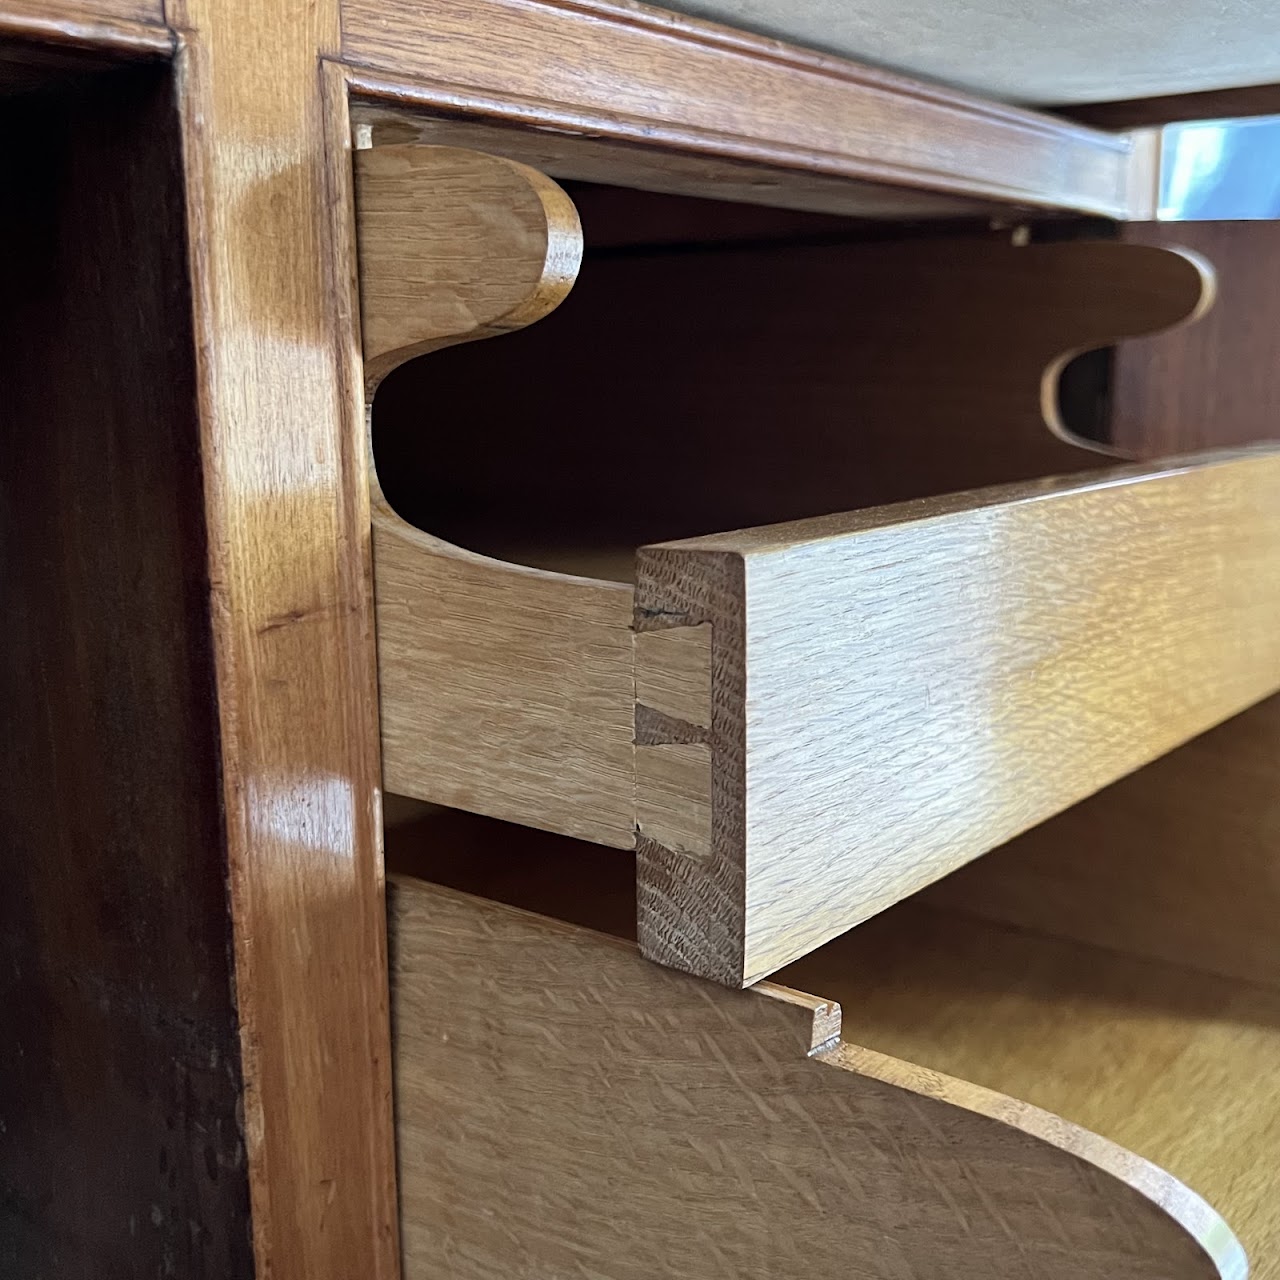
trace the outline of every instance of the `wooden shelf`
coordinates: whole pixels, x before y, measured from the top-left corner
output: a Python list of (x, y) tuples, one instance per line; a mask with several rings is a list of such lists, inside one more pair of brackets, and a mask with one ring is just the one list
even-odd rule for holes
[[(833, 1206), (847, 1190), (848, 1161), (890, 1191), (901, 1173), (912, 1183), (896, 1245), (919, 1259), (945, 1227), (920, 1224), (934, 1193), (952, 1197), (946, 1221), (968, 1223), (947, 1254), (949, 1276), (1000, 1275), (1011, 1243), (1029, 1276), (1157, 1275), (1244, 1278), (1240, 1249), (1214, 1209), (1242, 1239), (1262, 1280), (1280, 1275), (1280, 1176), (1273, 1154), (1280, 1139), (1280, 1089), (1272, 1069), (1280, 1044), (1280, 991), (904, 902), (746, 993), (726, 992), (646, 965), (593, 930), (626, 938), (634, 921), (630, 855), (486, 819), (441, 810), (387, 832), (388, 864), (397, 888), (392, 923), (409, 1261), (423, 1268), (441, 1245), (429, 1225), (445, 1203), (455, 1246), (494, 1248), (486, 1222), (466, 1212), (475, 1180), (489, 1177), (475, 1156), (501, 1135), (505, 1170), (537, 1165), (554, 1193), (538, 1228), (521, 1222), (521, 1174), (498, 1179), (496, 1196), (514, 1215), (500, 1247), (540, 1259), (548, 1222), (573, 1235), (564, 1208), (584, 1179), (627, 1200), (629, 1212), (603, 1216), (581, 1244), (590, 1254), (644, 1227), (654, 1269), (681, 1276), (687, 1252), (659, 1225), (682, 1198), (677, 1220), (702, 1223), (694, 1250), (742, 1228), (735, 1168), (754, 1169), (750, 1197), (778, 1242), (818, 1238), (806, 1274), (879, 1274), (885, 1257), (861, 1232), (887, 1209), (865, 1186), (847, 1220)], [(779, 996), (811, 1012), (790, 1052), (814, 1049), (802, 1070), (765, 1028)], [(727, 1175), (672, 1188), (669, 1172), (686, 1137)], [(1132, 1250), (1153, 1205), (1184, 1242), (1142, 1245), (1121, 1263), (1108, 1250)], [(610, 1118), (656, 1136), (652, 1153), (600, 1138)], [(1053, 1161), (1067, 1152), (1077, 1161), (1066, 1185), (1050, 1192)], [(768, 1256), (740, 1261), (734, 1275), (770, 1274)], [(490, 900), (441, 898), (426, 880)], [(1055, 1253), (1071, 1237), (1078, 1257)], [(525, 1087), (545, 1105), (524, 1107)], [(988, 1213), (1003, 1227), (988, 1237)]]

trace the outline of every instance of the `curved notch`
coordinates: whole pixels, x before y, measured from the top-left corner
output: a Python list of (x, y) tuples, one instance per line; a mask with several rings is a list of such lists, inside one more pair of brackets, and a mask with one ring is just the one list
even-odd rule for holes
[(409, 144), (358, 151), (355, 156), (362, 320), (367, 392), (371, 396), (381, 379), (403, 362), (441, 348), (523, 328), (553, 311), (570, 291), (582, 260), (582, 236), (578, 215), (569, 197), (550, 178), (518, 162), (457, 148)]
[[(1192, 250), (1108, 241), (1090, 241), (1036, 247), (1036, 252), (1055, 254), (1071, 269), (1067, 275), (1052, 277), (1043, 304), (1062, 310), (1060, 340), (1065, 346), (1044, 371), (1041, 386), (1041, 409), (1048, 428), (1062, 440), (1079, 447), (1110, 454), (1122, 453), (1090, 432), (1105, 427), (1104, 417), (1063, 395), (1063, 373), (1084, 355), (1105, 351), (1119, 341), (1153, 336), (1199, 319), (1215, 303), (1216, 281), (1212, 264)], [(1093, 393), (1105, 397), (1108, 371), (1101, 369)], [(1081, 398), (1087, 402), (1092, 397), (1087, 389)], [(1076, 386), (1084, 386), (1087, 379), (1079, 378)]]

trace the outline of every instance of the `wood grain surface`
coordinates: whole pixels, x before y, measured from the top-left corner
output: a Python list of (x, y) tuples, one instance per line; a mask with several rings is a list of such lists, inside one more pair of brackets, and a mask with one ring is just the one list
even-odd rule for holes
[(636, 626), (641, 630), (712, 624), (712, 858), (693, 858), (643, 841), (638, 868), (640, 947), (654, 958), (727, 982), (747, 984), (1280, 688), (1280, 518), (1280, 455), (1261, 451), (1150, 471), (1118, 471), (1091, 481), (1061, 480), (644, 548), (638, 558)]
[(0, 676), (0, 1164), (0, 1274), (19, 1280), (41, 1276), (245, 1280), (253, 1274), (245, 1143), (238, 1112), (243, 1082), (230, 956), (231, 922), (226, 887), (190, 300), (185, 253), (178, 118), (168, 69), (157, 67), (122, 72), (0, 105), (6, 169), (0, 224), (9, 247), (0, 269), (0, 587), (6, 626)]
[(1280, 809), (1275, 782), (1280, 699), (1270, 698), (939, 882), (922, 895), (930, 903), (1039, 931), (1280, 989), (1280, 941), (1273, 923), (1280, 908), (1280, 876), (1275, 853), (1280, 837)]
[[(903, 904), (785, 970), (779, 979), (841, 1002), (846, 1036), (857, 1043), (1034, 1103), (1145, 1155), (1205, 1197), (1237, 1233), (1249, 1256), (1253, 1280), (1273, 1280), (1280, 1272), (1280, 1173), (1274, 1155), (1280, 1143), (1280, 1082), (1274, 1066), (1280, 1049), (1280, 991), (1206, 975), (1181, 964), (1158, 963), (911, 903)], [(1142, 855), (1141, 845), (1113, 848), (1115, 860)]]
[[(384, 781), (392, 791), (630, 848), (634, 841), (633, 690), (629, 588), (497, 563), (444, 542), (402, 520), (387, 500), (380, 480), (406, 481), (385, 471), (373, 480), (373, 520)], [(531, 323), (556, 306), (571, 287), (581, 254), (581, 230), (573, 206), (554, 183), (522, 165), (457, 149), (408, 145), (360, 152), (357, 161), (367, 394), (397, 363), (451, 344), (469, 342)]]
[(459, 550), (405, 524), (387, 508), (378, 508), (374, 530), (384, 782), (390, 791), (628, 848), (635, 842), (634, 691), (630, 588), (501, 564)]
[(334, 1280), (398, 1274), (371, 573), (347, 100), (340, 73), (318, 65), (318, 55), (338, 49), (337, 4), (299, 7), (274, 0), (175, 0), (167, 17), (185, 35), (180, 63), (192, 271), (197, 282), (196, 339), (230, 895), (233, 907), (236, 989), (246, 1081), (244, 1112), (257, 1274), (281, 1280)]
[(8, 37), (26, 38), (46, 46), (109, 50), (124, 54), (135, 53), (171, 54), (174, 47), (173, 37), (166, 24), (163, 0), (4, 0), (0, 5), (0, 33)]
[(366, 386), (370, 397), (380, 379), (396, 365), (446, 345), (490, 337), (531, 324), (558, 306), (574, 283), (582, 257), (582, 232), (573, 203), (555, 183), (528, 166), (471, 151), (409, 144), (365, 149), (355, 154), (362, 333)]
[[(1054, 361), (1065, 352), (1195, 317), (1209, 294), (1199, 262), (1169, 251), (1088, 242), (1020, 248), (997, 238), (872, 244), (591, 262), (596, 278), (541, 324), (482, 347), (455, 346), (395, 372), (380, 388), (371, 423), (379, 473), (374, 508), (385, 784), (406, 795), (629, 848), (645, 822), (691, 850), (706, 840), (705, 748), (669, 751), (670, 727), (648, 731), (636, 763), (635, 730), (655, 713), (691, 722), (690, 696), (708, 706), (705, 651), (684, 671), (680, 635), (644, 637), (653, 651), (637, 668), (631, 654), (630, 590), (586, 575), (601, 572), (598, 545), (573, 553), (583, 536), (624, 547), (653, 537), (726, 527), (1100, 465), (1106, 458), (1071, 445), (1045, 427), (1044, 403)], [(395, 350), (407, 354), (485, 335), (473, 322), (497, 295), (512, 317), (535, 318), (563, 281), (541, 190), (523, 169), (446, 148), (395, 147), (395, 157), (414, 152), (420, 178), (436, 164), (449, 170), (448, 199), (429, 206), (416, 198), (360, 207), (383, 221), (361, 235), (387, 243), (388, 314), (401, 318)], [(419, 222), (430, 229), (413, 252), (422, 284), (409, 325), (394, 291)], [(485, 164), (528, 186), (526, 206), (488, 204)], [(569, 413), (562, 398), (529, 393), (572, 354), (577, 371)], [(439, 422), (480, 419), (482, 431), (432, 430), (423, 407)], [(810, 338), (781, 368), (774, 353), (799, 330)], [(366, 297), (366, 328), (385, 324), (377, 291)], [(408, 162), (393, 158), (385, 172), (389, 191)], [(739, 448), (724, 448), (724, 422), (733, 421)], [(811, 334), (814, 313), (833, 317), (828, 329)], [(917, 448), (903, 448), (904, 422), (919, 437)], [(534, 563), (500, 563), (459, 547)], [(706, 357), (695, 365), (683, 357), (697, 343)], [(649, 787), (666, 778), (678, 801)], [(432, 275), (434, 260), (449, 262), (448, 276)], [(461, 193), (475, 177), (472, 208)], [(510, 296), (492, 281), (515, 282)]]
[[(496, 123), (490, 123), (488, 109), (461, 118), (428, 113), (436, 95), (419, 85), (412, 91), (396, 80), (348, 67), (354, 94), (352, 117), (357, 134), (373, 146), (412, 143), (453, 146), (498, 155), (530, 165), (556, 179), (610, 185), (627, 199), (639, 192), (731, 202), (764, 215), (793, 214), (852, 216), (870, 220), (895, 219), (988, 218), (1034, 216), (1036, 211), (1016, 210), (998, 200), (946, 195), (909, 187), (896, 187), (805, 168), (777, 168), (731, 154), (709, 151), (646, 150), (627, 140), (627, 133), (539, 128), (514, 106)], [(427, 100), (416, 111), (389, 103), (420, 100), (425, 91)]]
[(1124, 217), (1149, 195), (1147, 163), (1125, 135), (1111, 135), (642, 5), (608, 0), (441, 0), (425, 10), (410, 0), (343, 0), (342, 57), (358, 71), (363, 93), (456, 116), (463, 112), (569, 134), (632, 144), (638, 149), (753, 160), (776, 174), (805, 171), (931, 191)]
[(839, 1010), (826, 1001), (766, 984), (750, 992), (727, 991), (646, 963), (625, 943), (399, 877), (392, 893), (393, 979), (406, 1276), (539, 1277), (572, 1271), (614, 1277), (835, 1277), (985, 1280), (993, 1274), (1027, 1280), (1114, 1276), (1243, 1280), (1239, 1244), (1206, 1204), (1148, 1162), (1025, 1104), (839, 1041)]

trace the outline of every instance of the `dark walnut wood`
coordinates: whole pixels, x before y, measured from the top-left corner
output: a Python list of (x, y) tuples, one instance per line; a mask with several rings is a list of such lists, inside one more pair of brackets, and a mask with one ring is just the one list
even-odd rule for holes
[(1100, 129), (1121, 130), (1187, 120), (1203, 120), (1280, 113), (1280, 85), (1266, 84), (1183, 94), (1078, 105), (1063, 108), (1061, 114)]
[(1198, 321), (1157, 336), (1122, 344), (1114, 354), (1110, 438), (1127, 452), (1148, 458), (1273, 439), (1280, 435), (1280, 221), (1241, 221), (1237, 222), (1133, 223), (1120, 228), (1120, 237), (1128, 243), (1189, 248), (1201, 254), (1214, 268), (1217, 283), (1215, 305)]
[(96, 1280), (168, 1276), (232, 1280), (253, 1274), (245, 1148), (241, 1128), (241, 1063), (232, 978), (200, 464), (176, 113), (167, 67), (151, 67), (108, 75), (84, 87), (12, 100), (0, 107), (6, 150), (0, 331), (0, 588), (4, 622), (4, 662), (0, 666), (0, 1010), (0, 1275)]

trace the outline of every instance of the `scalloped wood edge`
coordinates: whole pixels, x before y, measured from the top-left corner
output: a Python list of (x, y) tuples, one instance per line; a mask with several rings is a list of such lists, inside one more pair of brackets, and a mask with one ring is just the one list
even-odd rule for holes
[(750, 1280), (786, 1274), (977, 1279), (1016, 1272), (1045, 1280), (1084, 1280), (1121, 1275), (1152, 1280), (1243, 1280), (1248, 1268), (1241, 1247), (1223, 1220), (1188, 1188), (1141, 1157), (1030, 1105), (841, 1041), (839, 1005), (767, 983), (745, 993), (705, 985), (644, 962), (627, 943), (417, 881), (393, 876), (391, 887), (392, 974), (404, 1254), (407, 1280), (445, 1270), (463, 1280), (509, 1271), (550, 1275), (571, 1255), (576, 1267), (626, 1280), (653, 1276)]
[(371, 399), (378, 382), (401, 363), (446, 346), (495, 336), (536, 322), (558, 306), (571, 288), (582, 260), (582, 238), (576, 208), (558, 185), (534, 169), (514, 161), (457, 148), (398, 145), (355, 152), (362, 331), (367, 392)]

